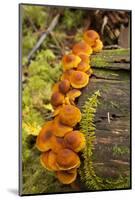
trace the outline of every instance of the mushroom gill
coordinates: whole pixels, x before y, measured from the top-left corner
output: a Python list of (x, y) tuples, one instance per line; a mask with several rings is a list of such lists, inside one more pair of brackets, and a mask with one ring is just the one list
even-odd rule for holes
[(77, 170), (76, 170), (72, 173), (68, 171), (60, 171), (56, 172), (56, 176), (61, 183), (64, 184), (70, 184), (75, 181), (75, 180), (77, 176)]

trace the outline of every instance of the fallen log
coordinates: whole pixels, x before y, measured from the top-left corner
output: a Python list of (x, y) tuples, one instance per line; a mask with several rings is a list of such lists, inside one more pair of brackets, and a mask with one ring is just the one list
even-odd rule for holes
[(129, 49), (118, 49), (114, 50), (105, 50), (98, 54), (92, 55), (91, 60), (92, 68), (94, 72), (87, 87), (82, 90), (82, 94), (78, 101), (78, 105), (81, 109), (88, 97), (90, 97), (95, 91), (99, 90), (101, 95), (100, 101), (100, 105), (98, 106), (95, 118), (96, 132), (95, 131), (96, 138), (94, 142), (93, 159), (93, 166), (96, 174), (100, 177), (105, 179), (109, 179), (116, 180), (121, 177), (127, 177), (130, 181), (130, 147), (131, 143), (130, 126), (130, 83), (130, 53)]

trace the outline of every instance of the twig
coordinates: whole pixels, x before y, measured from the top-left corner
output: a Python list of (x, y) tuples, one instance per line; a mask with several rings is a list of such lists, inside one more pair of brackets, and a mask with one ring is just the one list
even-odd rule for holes
[(65, 52), (64, 51), (62, 47), (60, 46), (59, 41), (58, 42), (53, 32), (50, 32), (51, 35), (57, 47), (61, 52), (61, 53), (63, 56)]
[(57, 14), (52, 21), (46, 32), (43, 33), (43, 34), (39, 39), (33, 48), (28, 55), (27, 60), (28, 58), (28, 62), (29, 62), (32, 56), (37, 50), (40, 46), (47, 36), (55, 27), (58, 22), (58, 21), (60, 14)]
[(110, 124), (110, 113), (108, 111), (107, 115), (108, 119), (108, 123)]

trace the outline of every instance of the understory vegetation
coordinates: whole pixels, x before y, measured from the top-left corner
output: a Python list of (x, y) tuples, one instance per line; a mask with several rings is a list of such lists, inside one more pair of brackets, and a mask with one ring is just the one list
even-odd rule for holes
[[(96, 137), (95, 130), (96, 128), (94, 123), (96, 112), (100, 102), (100, 91), (96, 91), (91, 96), (90, 94), (82, 107), (82, 119), (80, 125), (81, 131), (85, 134), (87, 143), (86, 142), (86, 147), (81, 154), (82, 161), (79, 170), (79, 174), (76, 183), (66, 186), (61, 184), (54, 176), (53, 172), (49, 172), (42, 167), (39, 161), (39, 152), (35, 146), (35, 140), (43, 124), (51, 118), (53, 109), (50, 100), (52, 92), (52, 87), (54, 83), (58, 82), (60, 75), (62, 74), (61, 59), (64, 54), (70, 51), (71, 46), (76, 42), (79, 41), (82, 36), (83, 31), (87, 29), (90, 25), (89, 23), (91, 14), (89, 10), (55, 8), (41, 6), (21, 5), (22, 31), (22, 38), (21, 42), (22, 50), (22, 107), (22, 182), (23, 180), (22, 189), (23, 194), (48, 193), (54, 193), (63, 192), (96, 190), (120, 188), (128, 187), (130, 180), (126, 177), (120, 177), (114, 181), (112, 178), (106, 179), (97, 176), (92, 162), (93, 156), (93, 143)], [(37, 50), (32, 55), (29, 60), (28, 56), (42, 35), (46, 32), (52, 21), (58, 13), (60, 16), (54, 29), (50, 32)], [(113, 148), (113, 154), (129, 153), (128, 149), (121, 149)], [(107, 45), (111, 44), (118, 39), (111, 40), (110, 38), (104, 41)], [(91, 24), (91, 26), (95, 28), (95, 25)], [(97, 30), (100, 29), (99, 27), (97, 25)]]

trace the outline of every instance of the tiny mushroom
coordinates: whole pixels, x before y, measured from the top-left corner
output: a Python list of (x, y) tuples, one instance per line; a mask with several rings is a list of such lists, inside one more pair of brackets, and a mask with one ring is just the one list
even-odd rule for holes
[(85, 53), (83, 53), (81, 52), (80, 54), (80, 51), (77, 55), (81, 58), (81, 62), (82, 61), (89, 64), (90, 62), (90, 56)]
[(60, 122), (71, 127), (75, 126), (79, 121), (80, 123), (81, 117), (81, 113), (79, 109), (75, 106), (71, 105), (63, 105), (63, 106), (60, 111), (59, 116)]
[(70, 87), (70, 82), (66, 79), (61, 81), (60, 81), (59, 85), (59, 89), (61, 93), (65, 94), (69, 91)]
[(77, 69), (79, 71), (87, 72), (90, 68), (90, 65), (87, 63), (82, 61), (78, 64)]
[(92, 50), (91, 46), (90, 46), (84, 41), (82, 41), (74, 45), (72, 50), (74, 54), (83, 53), (88, 54), (88, 55), (92, 54), (93, 50)]
[(51, 105), (52, 103), (53, 107), (56, 107), (62, 104), (64, 100), (64, 95), (62, 93), (58, 92), (54, 92), (51, 97)]
[(50, 171), (58, 171), (59, 169), (56, 163), (56, 155), (53, 151), (50, 151), (42, 153), (40, 157), (40, 161), (43, 167), (49, 170)]
[(60, 150), (65, 148), (64, 139), (60, 137), (54, 136), (53, 136), (51, 140), (51, 148), (53, 152), (58, 153)]
[(73, 168), (78, 168), (80, 165), (80, 160), (78, 155), (73, 151), (69, 149), (65, 148), (66, 149), (61, 149), (57, 155), (56, 156), (56, 162), (59, 169), (65, 171), (65, 170), (69, 170)]
[(77, 176), (77, 170), (75, 170), (75, 171), (71, 173), (70, 171), (58, 171), (56, 172), (56, 176), (61, 183), (66, 184), (70, 184), (75, 181), (75, 180)]
[(82, 150), (83, 149), (84, 149), (86, 143), (84, 134), (79, 131), (74, 131), (67, 133), (64, 138), (65, 146), (70, 149), (71, 149), (76, 152), (78, 152)]
[(94, 52), (100, 52), (103, 48), (103, 44), (101, 40), (97, 39), (93, 47), (92, 47)]
[(48, 152), (43, 152), (40, 156), (40, 162), (42, 166), (46, 169), (50, 171), (52, 171), (52, 170), (48, 163), (48, 156), (50, 151), (46, 151)]
[[(53, 121), (53, 125), (55, 132), (54, 130), (54, 135), (60, 137), (64, 137), (64, 135), (68, 132), (73, 130), (73, 128), (69, 126), (67, 125), (69, 124), (64, 125), (62, 120), (61, 120), (59, 116), (60, 115), (59, 113), (58, 117), (57, 115)], [(60, 112), (61, 114), (62, 110), (61, 112), (62, 108), (61, 107)]]
[(64, 70), (68, 70), (74, 68), (76, 68), (78, 64), (79, 64), (81, 60), (80, 57), (71, 53), (67, 55), (65, 55), (63, 56), (62, 63)]
[(51, 150), (51, 137), (53, 136), (54, 130), (53, 125), (53, 121), (48, 121), (48, 123), (47, 121), (41, 130), (38, 136), (37, 137), (36, 142), (36, 146), (40, 151), (44, 151), (44, 152), (49, 150), (50, 148)]
[[(61, 77), (61, 80), (69, 80), (70, 82), (70, 76), (73, 70), (71, 69), (69, 70), (64, 71), (64, 72)], [(77, 67), (77, 66), (76, 65), (76, 67)]]
[(67, 97), (68, 97), (70, 102), (72, 103), (70, 104), (74, 104), (75, 99), (81, 95), (81, 91), (77, 89), (73, 89), (71, 90), (67, 93)]
[(85, 87), (88, 83), (89, 81), (89, 77), (87, 73), (86, 75), (86, 73), (81, 71), (77, 71), (73, 70), (70, 76), (71, 87), (72, 86), (74, 88), (81, 88)]
[(84, 33), (83, 37), (84, 39), (87, 43), (89, 45), (92, 47), (94, 45), (95, 45), (96, 40), (101, 38), (99, 36), (99, 35), (96, 31), (92, 30), (89, 30), (85, 32)]

